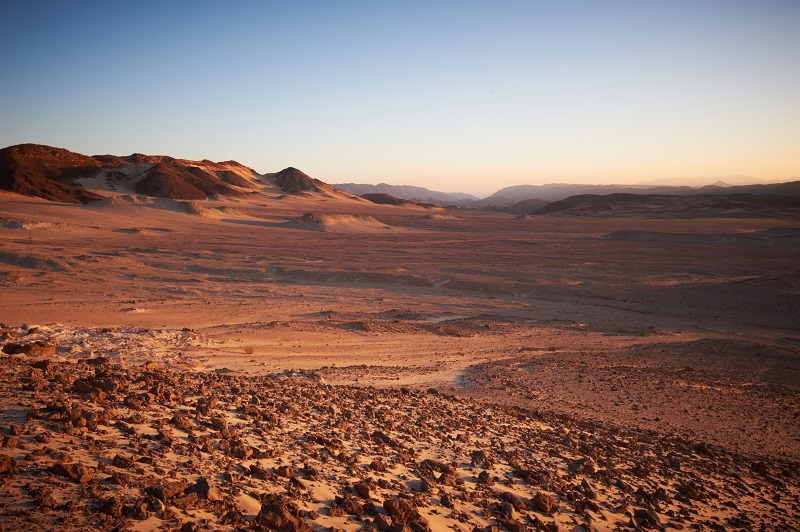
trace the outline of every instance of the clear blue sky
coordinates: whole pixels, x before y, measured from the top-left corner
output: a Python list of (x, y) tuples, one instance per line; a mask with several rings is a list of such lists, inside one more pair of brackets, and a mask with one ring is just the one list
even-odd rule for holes
[(166, 154), (189, 159), (237, 160), (263, 173), (292, 165), (326, 182), (386, 182), (486, 194), (511, 184), (557, 182), (638, 182), (670, 177), (745, 174), (768, 180), (800, 178), (800, 1), (739, 1), (735, 0), (450, 2), (321, 1), (317, 2), (44, 2), (31, 0), (5, 2), (0, 14), (0, 147), (30, 141), (90, 154)]

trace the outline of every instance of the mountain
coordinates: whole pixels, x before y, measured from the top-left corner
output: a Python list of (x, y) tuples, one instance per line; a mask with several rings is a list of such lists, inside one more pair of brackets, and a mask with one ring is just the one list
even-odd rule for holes
[(400, 199), (385, 193), (376, 193), (372, 194), (362, 194), (361, 197), (373, 203), (378, 204), (394, 205), (397, 206), (402, 205), (413, 204), (411, 200)]
[(201, 200), (217, 197), (240, 197), (273, 189), (277, 193), (300, 195), (318, 193), (324, 196), (349, 196), (293, 167), (270, 174), (260, 174), (236, 161), (214, 162), (208, 160), (194, 161), (158, 155), (154, 156), (136, 153), (123, 157), (112, 155), (87, 156), (63, 149), (33, 144), (21, 144), (0, 150), (0, 189), (59, 202), (74, 203), (87, 203), (103, 198), (104, 192), (119, 193), (137, 193), (149, 196), (182, 200)]
[(390, 185), (385, 183), (381, 183), (377, 185), (367, 184), (346, 183), (331, 185), (338, 189), (356, 195), (362, 196), (365, 194), (387, 194), (395, 198), (409, 200), (416, 203), (447, 204), (453, 204), (462, 200), (478, 200), (478, 197), (464, 193), (449, 193), (433, 191), (422, 187), (403, 185)]
[(506, 206), (506, 207), (495, 209), (500, 212), (506, 212), (515, 215), (526, 215), (538, 210), (547, 205), (548, 203), (544, 201), (536, 199), (527, 199)]
[(301, 171), (293, 167), (289, 167), (274, 174), (264, 174), (264, 178), (273, 180), (275, 184), (284, 192), (290, 194), (300, 195), (312, 192), (318, 192), (324, 195), (335, 195), (340, 192), (333, 187), (319, 180), (312, 178)]
[(683, 186), (698, 187), (713, 184), (720, 184), (723, 186), (742, 185), (759, 184), (765, 184), (765, 181), (751, 176), (735, 174), (731, 175), (702, 177), (684, 177), (664, 178), (638, 183), (637, 186)]
[(604, 185), (572, 184), (520, 185), (503, 188), (485, 199), (475, 201), (460, 201), (456, 203), (460, 207), (483, 209), (493, 205), (496, 211), (497, 207), (510, 205), (526, 199), (536, 199), (548, 202), (556, 202), (573, 196), (586, 195), (633, 194), (686, 196), (695, 195), (719, 195), (742, 194), (765, 195), (791, 195), (800, 194), (800, 181), (786, 183), (758, 184), (731, 186), (708, 185), (698, 188), (683, 186)]
[(615, 193), (607, 195), (578, 195), (548, 204), (532, 213), (538, 216), (598, 218), (619, 217), (648, 218), (768, 218), (800, 219), (800, 195), (763, 195), (745, 194), (680, 196), (674, 195)]
[(30, 144), (11, 146), (0, 151), (0, 189), (30, 196), (37, 196), (54, 201), (70, 203), (87, 203), (103, 197), (87, 191), (73, 184), (74, 179), (79, 175), (96, 173), (101, 163), (93, 158), (56, 148)]

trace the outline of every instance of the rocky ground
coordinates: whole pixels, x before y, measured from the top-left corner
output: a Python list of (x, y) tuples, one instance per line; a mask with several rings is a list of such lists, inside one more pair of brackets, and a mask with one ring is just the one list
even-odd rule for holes
[(662, 530), (796, 530), (800, 513), (800, 475), (796, 461), (737, 454), (724, 448), (648, 430), (586, 421), (570, 415), (489, 403), (429, 390), (328, 385), (318, 372), (301, 371), (259, 376), (242, 372), (180, 370), (173, 365), (98, 355), (76, 342), (69, 351), (52, 349), (45, 338), (13, 328), (5, 333), (6, 352), (0, 366), (2, 449), (0, 453), (0, 521), (4, 530), (56, 529), (185, 530)]

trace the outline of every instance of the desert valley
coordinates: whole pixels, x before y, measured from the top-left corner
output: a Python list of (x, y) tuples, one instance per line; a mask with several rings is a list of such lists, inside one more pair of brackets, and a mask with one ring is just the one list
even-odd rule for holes
[(379, 193), (361, 198), (292, 169), (262, 175), (236, 162), (188, 161), (159, 156), (86, 156), (46, 146), (22, 145), (0, 150), (0, 318), (3, 352), (0, 367), (0, 530), (561, 530), (797, 530), (800, 526), (800, 183), (741, 189), (580, 191), (560, 199), (514, 198), (515, 206), (421, 204)]

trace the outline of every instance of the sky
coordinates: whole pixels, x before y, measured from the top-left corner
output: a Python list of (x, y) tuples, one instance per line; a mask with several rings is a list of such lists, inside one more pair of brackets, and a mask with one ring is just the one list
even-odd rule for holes
[(394, 183), (484, 196), (508, 185), (556, 183), (635, 183), (681, 177), (695, 178), (741, 174), (767, 181), (800, 180), (800, 2), (795, 0), (545, 1), (402, 1), (54, 2), (10, 0), (0, 9), (0, 147), (33, 141), (86, 154), (160, 154), (189, 159), (236, 160), (264, 174), (292, 165), (327, 183)]

